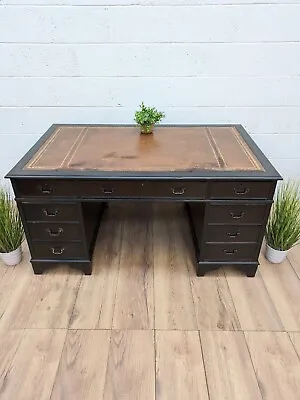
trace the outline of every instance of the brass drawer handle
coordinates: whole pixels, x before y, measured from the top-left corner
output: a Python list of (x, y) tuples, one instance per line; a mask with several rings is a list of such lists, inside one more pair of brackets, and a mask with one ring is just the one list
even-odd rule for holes
[(172, 188), (172, 193), (175, 195), (183, 195), (185, 192), (185, 188), (180, 188), (178, 189)]
[(53, 237), (57, 237), (61, 235), (64, 231), (63, 228), (57, 228), (59, 229), (55, 232), (48, 228), (45, 230), (48, 232), (49, 236)]
[(228, 255), (232, 255), (237, 253), (238, 251), (238, 249), (228, 250), (229, 249), (224, 249), (223, 252)]
[(51, 194), (52, 190), (51, 188), (46, 185), (45, 186), (41, 186), (39, 187), (40, 191), (44, 194)]
[(227, 231), (227, 236), (229, 236), (231, 238), (236, 238), (239, 234), (240, 236), (240, 233), (242, 232), (238, 231), (234, 233), (228, 232)]
[(237, 213), (231, 212), (230, 213), (231, 217), (234, 219), (242, 219), (244, 216), (244, 212)]
[(105, 194), (113, 194), (114, 190), (114, 188), (108, 189), (106, 189), (102, 188), (102, 192)]
[(59, 249), (57, 248), (52, 247), (51, 250), (52, 250), (52, 254), (55, 255), (62, 255), (65, 249), (63, 247)]
[(54, 217), (58, 215), (59, 211), (57, 210), (53, 211), (55, 212), (50, 212), (46, 209), (43, 208), (42, 210), (44, 214), (48, 217)]
[(249, 193), (250, 189), (249, 188), (241, 189), (241, 190), (234, 188), (234, 193), (237, 195), (244, 195), (248, 193)]

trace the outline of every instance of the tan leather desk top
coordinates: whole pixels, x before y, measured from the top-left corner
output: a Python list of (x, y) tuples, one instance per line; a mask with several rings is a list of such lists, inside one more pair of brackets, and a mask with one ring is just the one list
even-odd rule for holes
[(26, 165), (24, 169), (31, 170), (87, 170), (110, 171), (177, 171), (201, 169), (208, 170), (231, 171), (265, 171), (235, 127), (179, 127), (156, 127), (153, 135), (140, 135), (138, 127), (122, 126), (118, 127), (100, 126), (96, 127), (90, 126), (58, 126), (52, 134)]

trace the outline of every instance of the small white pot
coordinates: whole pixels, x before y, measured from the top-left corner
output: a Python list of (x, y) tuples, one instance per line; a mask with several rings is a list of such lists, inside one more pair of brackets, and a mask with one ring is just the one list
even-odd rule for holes
[(286, 258), (287, 252), (288, 251), (283, 251), (274, 249), (267, 244), (266, 247), (266, 257), (269, 262), (277, 264), (280, 263)]
[(20, 263), (22, 258), (22, 254), (21, 245), (20, 247), (13, 251), (8, 253), (1, 253), (0, 255), (3, 262), (8, 266), (14, 266)]

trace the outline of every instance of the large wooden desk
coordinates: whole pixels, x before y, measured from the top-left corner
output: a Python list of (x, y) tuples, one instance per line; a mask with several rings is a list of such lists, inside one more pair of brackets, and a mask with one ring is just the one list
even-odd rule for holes
[(133, 126), (53, 125), (36, 144), (6, 176), (11, 179), (32, 257), (31, 262), (35, 273), (41, 273), (46, 269), (58, 263), (66, 263), (83, 270), (85, 274), (92, 274), (92, 253), (101, 216), (107, 202), (121, 200), (179, 201), (185, 203), (191, 227), (197, 260), (196, 271), (198, 276), (225, 264), (237, 265), (249, 276), (254, 276), (258, 265), (258, 257), (277, 181), (282, 178), (241, 126), (163, 126), (156, 128), (153, 135), (140, 135), (138, 128)]

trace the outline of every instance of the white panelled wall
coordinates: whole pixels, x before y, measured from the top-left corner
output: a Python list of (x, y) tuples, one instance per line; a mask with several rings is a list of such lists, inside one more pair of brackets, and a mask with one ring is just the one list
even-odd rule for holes
[(243, 125), (284, 177), (299, 177), (300, 167), (300, 1), (201, 0), (0, 0), (0, 179), (53, 123), (132, 123), (134, 111), (142, 100), (167, 112), (164, 123), (239, 123)]

